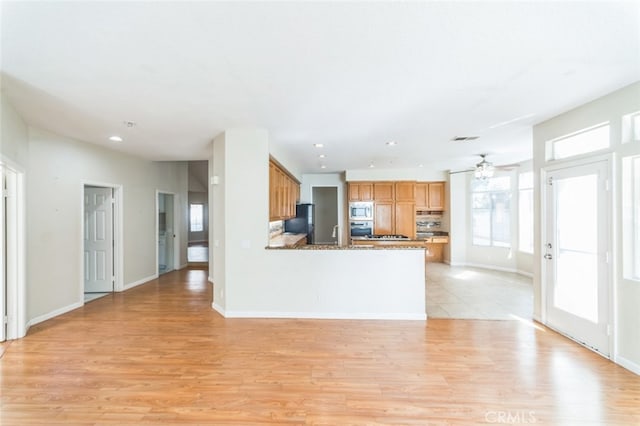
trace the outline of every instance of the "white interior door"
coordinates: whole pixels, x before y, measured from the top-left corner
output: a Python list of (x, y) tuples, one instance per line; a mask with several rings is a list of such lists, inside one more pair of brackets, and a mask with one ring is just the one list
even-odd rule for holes
[(95, 187), (85, 186), (84, 191), (84, 262), (85, 292), (112, 292), (114, 284), (114, 269), (113, 210), (113, 201), (112, 188)]
[(606, 161), (567, 168), (549, 172), (546, 188), (546, 224), (545, 261), (546, 271), (546, 312), (548, 325), (607, 356), (609, 352), (608, 326), (609, 322), (609, 241), (607, 236), (609, 209), (607, 182), (608, 168)]

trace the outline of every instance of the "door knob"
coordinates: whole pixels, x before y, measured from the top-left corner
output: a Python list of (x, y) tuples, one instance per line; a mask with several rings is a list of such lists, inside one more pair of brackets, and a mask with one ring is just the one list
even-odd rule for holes
[(550, 260), (553, 258), (551, 254), (548, 253), (544, 255), (544, 258)]

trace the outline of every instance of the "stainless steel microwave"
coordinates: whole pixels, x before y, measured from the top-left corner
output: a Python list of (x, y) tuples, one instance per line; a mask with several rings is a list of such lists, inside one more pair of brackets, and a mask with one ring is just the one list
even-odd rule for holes
[(349, 205), (349, 220), (373, 220), (373, 202), (350, 202)]

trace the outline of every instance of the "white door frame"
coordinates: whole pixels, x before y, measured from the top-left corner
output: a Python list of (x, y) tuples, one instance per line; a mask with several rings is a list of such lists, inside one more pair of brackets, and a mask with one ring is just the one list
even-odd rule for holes
[(179, 213), (179, 202), (178, 195), (173, 192), (156, 189), (155, 204), (155, 236), (156, 234), (155, 242), (155, 277), (159, 276), (159, 200), (159, 195), (161, 194), (173, 196), (173, 234), (175, 235), (173, 243), (173, 270), (177, 270), (181, 268), (180, 261), (180, 253), (179, 246), (180, 236), (178, 223)]
[[(538, 254), (542, 257), (545, 253), (546, 232), (548, 223), (547, 213), (548, 209), (547, 200), (549, 188), (547, 184), (548, 174), (555, 171), (604, 161), (607, 163), (608, 173), (607, 209), (607, 229), (613, 229), (612, 225), (615, 217), (613, 207), (616, 194), (614, 194), (616, 173), (615, 168), (615, 154), (603, 154), (575, 160), (564, 161), (556, 163), (547, 163), (547, 166), (540, 169), (540, 244), (538, 248)], [(615, 304), (616, 292), (614, 264), (614, 232), (609, 232), (606, 243), (609, 259), (607, 275), (609, 284), (608, 295), (608, 308), (609, 340), (608, 344), (609, 354), (606, 358), (615, 359), (616, 355), (617, 328), (615, 318)], [(543, 324), (576, 342), (582, 344), (570, 336), (548, 325), (547, 312), (548, 308), (547, 299), (548, 288), (549, 288), (547, 263), (542, 258), (541, 262), (540, 277), (541, 286), (540, 290), (541, 318)], [(594, 352), (604, 356), (601, 352), (595, 351)], [(593, 349), (588, 346), (584, 345), (587, 349)]]
[(110, 183), (94, 181), (82, 181), (80, 189), (80, 230), (80, 241), (79, 248), (80, 268), (78, 297), (81, 304), (84, 304), (84, 216), (84, 192), (85, 186), (90, 186), (112, 188), (114, 200), (113, 223), (114, 251), (113, 249), (114, 273), (114, 292), (120, 292), (124, 290), (124, 264), (123, 243), (124, 239), (123, 226), (123, 185)]
[[(26, 335), (27, 327), (26, 304), (26, 214), (25, 173), (23, 169), (3, 156), (0, 159), (0, 173), (10, 172), (11, 177), (8, 181), (8, 198), (13, 198), (12, 202), (8, 204), (8, 218), (11, 222), (7, 228), (13, 230), (12, 234), (7, 238), (7, 265), (3, 265), (7, 268), (6, 297), (7, 317), (6, 340), (22, 338)], [(4, 256), (4, 246), (0, 251), (0, 255)]]

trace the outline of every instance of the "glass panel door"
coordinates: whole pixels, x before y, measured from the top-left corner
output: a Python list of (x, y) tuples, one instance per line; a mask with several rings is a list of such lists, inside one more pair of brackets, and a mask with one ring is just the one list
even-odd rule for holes
[(550, 326), (605, 354), (609, 352), (607, 328), (608, 322), (609, 267), (608, 260), (608, 239), (606, 231), (608, 224), (608, 193), (606, 186), (608, 170), (606, 161), (548, 172), (546, 190), (546, 240), (544, 258), (546, 271), (547, 321)]

